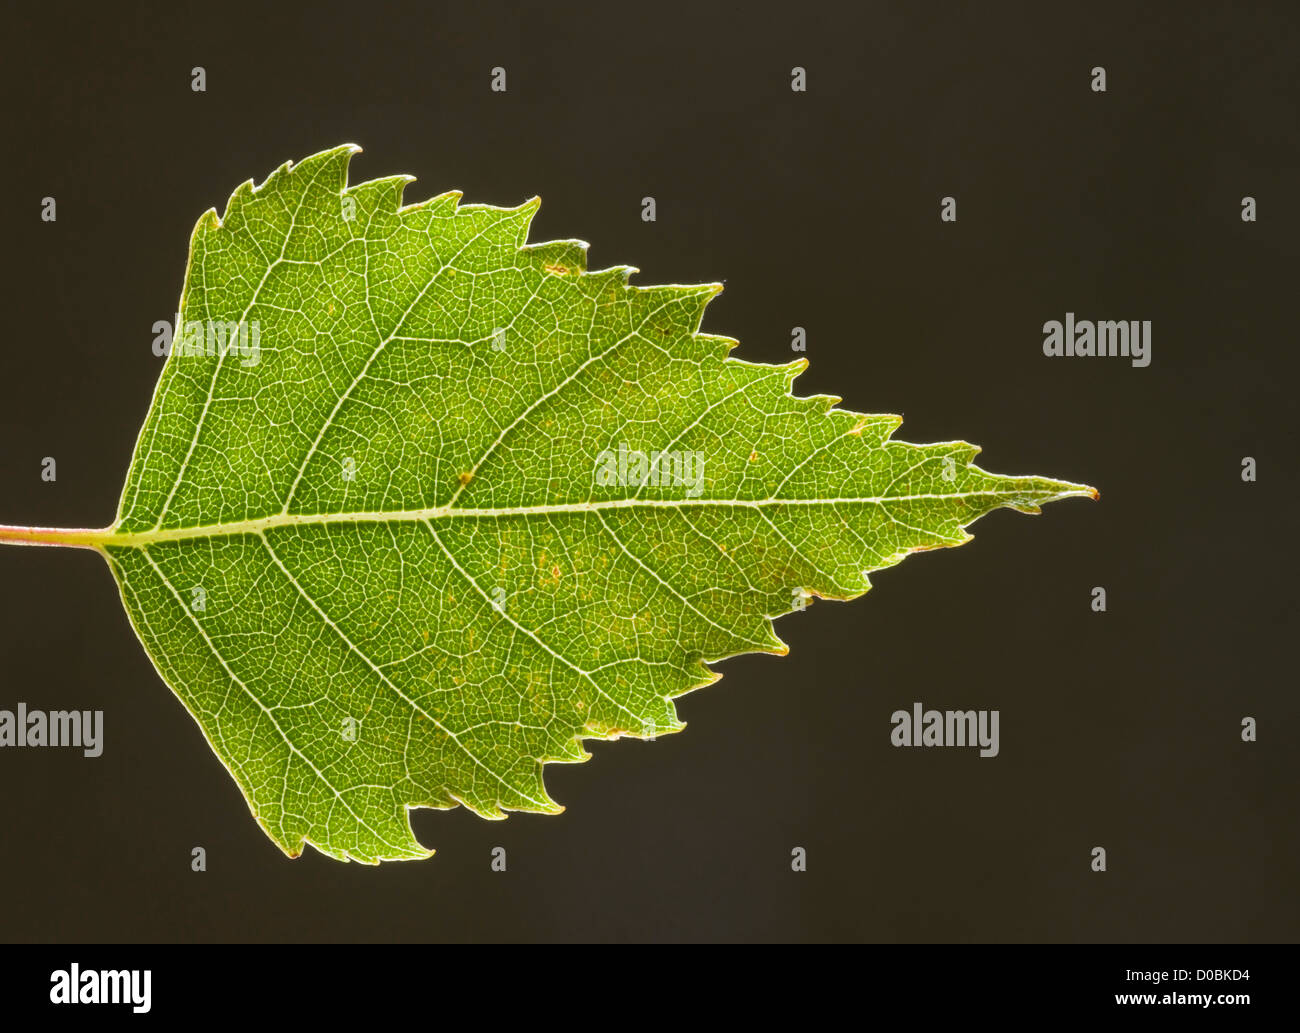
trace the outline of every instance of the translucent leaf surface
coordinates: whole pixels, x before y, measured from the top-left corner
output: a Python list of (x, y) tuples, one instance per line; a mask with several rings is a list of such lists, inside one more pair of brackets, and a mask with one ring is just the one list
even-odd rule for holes
[(256, 326), (258, 350), (169, 355), (131, 466), (115, 526), (97, 544), (108, 556), (132, 622), (158, 669), (198, 722), (269, 836), (291, 856), (306, 842), (332, 857), (370, 862), (427, 856), (409, 828), (408, 808), (467, 806), (480, 815), (559, 810), (544, 786), (544, 764), (584, 760), (585, 737), (659, 736), (682, 728), (672, 699), (716, 679), (707, 664), (742, 652), (786, 652), (770, 622), (812, 595), (848, 600), (868, 590), (868, 574), (919, 550), (962, 544), (966, 525), (998, 506), (1034, 512), (1042, 503), (1093, 489), (1038, 477), (996, 477), (971, 464), (978, 449), (961, 441), (921, 446), (891, 440), (900, 418), (841, 411), (832, 397), (794, 397), (790, 389), (804, 362), (775, 367), (732, 359), (733, 340), (696, 332), (718, 285), (632, 287), (627, 266), (588, 273), (583, 242), (526, 243), (536, 199), (511, 209), (462, 204), (456, 191), (402, 207), (406, 175), (347, 186), (350, 146), (325, 152), (236, 189), (221, 217), (209, 210), (195, 228), (181, 307), (182, 321)]

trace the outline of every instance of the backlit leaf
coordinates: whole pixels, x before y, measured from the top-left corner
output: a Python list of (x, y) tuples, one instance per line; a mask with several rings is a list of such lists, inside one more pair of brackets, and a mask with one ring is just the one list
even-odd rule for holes
[(408, 808), (466, 806), (486, 818), (512, 810), (559, 811), (544, 785), (544, 764), (584, 760), (584, 738), (656, 737), (682, 728), (672, 699), (717, 679), (707, 664), (742, 652), (786, 652), (770, 622), (813, 596), (848, 600), (868, 590), (868, 575), (917, 551), (966, 542), (965, 526), (998, 506), (1033, 512), (1045, 501), (1095, 494), (1089, 487), (1036, 477), (996, 477), (971, 464), (978, 449), (961, 441), (920, 446), (892, 440), (900, 418), (843, 411), (832, 397), (793, 397), (790, 387), (805, 363), (765, 366), (731, 358), (734, 340), (697, 332), (717, 285), (632, 287), (627, 266), (588, 272), (583, 242), (526, 243), (536, 199), (513, 209), (461, 203), (456, 191), (403, 207), (404, 175), (347, 186), (350, 145), (315, 156), (236, 189), (221, 217), (209, 210), (195, 228), (176, 335), (130, 467), (116, 524), (101, 532), (1, 532), (0, 538), (93, 546), (107, 555), (132, 623), (160, 673), (195, 718), (270, 838), (291, 856), (306, 842), (332, 857), (370, 862), (428, 856), (409, 828)]

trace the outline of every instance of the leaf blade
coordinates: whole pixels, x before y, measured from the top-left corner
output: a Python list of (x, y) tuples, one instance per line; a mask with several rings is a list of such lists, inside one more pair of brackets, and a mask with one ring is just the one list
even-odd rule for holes
[[(107, 553), (140, 641), (234, 777), (264, 831), (291, 857), (308, 842), (331, 857), (372, 862), (428, 856), (409, 828), (409, 808), (466, 806), (487, 818), (512, 810), (559, 811), (544, 787), (544, 764), (585, 760), (585, 737), (653, 736), (681, 729), (672, 699), (717, 679), (707, 664), (745, 651), (785, 652), (770, 622), (810, 595), (848, 600), (870, 588), (869, 574), (918, 550), (962, 544), (967, 524), (1000, 505), (1032, 512), (1048, 500), (1096, 493), (1070, 481), (991, 475), (971, 463), (978, 450), (963, 441), (920, 446), (892, 440), (900, 418), (845, 412), (829, 396), (795, 397), (791, 386), (805, 362), (770, 367), (731, 358), (734, 340), (698, 333), (705, 307), (720, 285), (635, 287), (628, 266), (588, 273), (582, 242), (526, 243), (536, 199), (512, 209), (460, 204), (458, 191), (403, 207), (404, 176), (347, 186), (350, 144), (280, 168), (263, 185), (237, 188), (222, 219), (208, 212), (196, 227), (181, 305), (182, 323), (259, 321), (261, 356), (250, 365), (235, 352), (169, 355), (138, 443)], [(677, 475), (603, 484), (594, 469), (611, 453), (668, 453)], [(688, 455), (702, 457), (700, 477), (682, 481)]]

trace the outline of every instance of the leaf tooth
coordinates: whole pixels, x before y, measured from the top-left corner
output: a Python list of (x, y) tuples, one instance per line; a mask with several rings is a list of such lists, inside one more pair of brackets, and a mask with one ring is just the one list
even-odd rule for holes
[(684, 331), (687, 339), (694, 339), (698, 332), (706, 306), (722, 289), (722, 284), (709, 284), (687, 285), (678, 284), (643, 286), (629, 285), (628, 290), (632, 291), (638, 303), (648, 305), (652, 308), (675, 306), (680, 311), (662, 317), (658, 322), (661, 326), (669, 328), (671, 335), (675, 337)]
[(854, 413), (858, 420), (857, 425), (847, 433), (861, 438), (868, 448), (876, 448), (884, 444), (903, 422), (902, 416), (894, 414), (862, 414)]
[[(582, 275), (590, 291), (597, 295), (604, 291), (617, 291), (628, 286), (628, 281), (631, 275), (639, 271), (636, 267), (625, 265), (619, 265), (596, 270), (587, 271)], [(606, 301), (614, 299), (597, 297), (601, 301)]]
[(371, 211), (385, 215), (397, 214), (402, 211), (403, 194), (407, 185), (415, 181), (415, 177), (407, 174), (397, 174), (367, 181), (349, 189), (348, 194), (357, 198), (359, 205), (363, 211)]
[(514, 241), (515, 246), (522, 249), (527, 243), (529, 231), (533, 220), (541, 205), (541, 197), (536, 195), (513, 209), (504, 209), (509, 214), (506, 222), (516, 228), (517, 235)]
[(340, 194), (346, 185), (348, 169), (353, 155), (360, 152), (361, 148), (354, 144), (344, 144), (310, 156), (296, 164), (290, 161), (276, 169), (261, 185), (254, 187), (253, 194), (279, 190), (309, 192), (318, 192), (326, 194)]
[(781, 656), (788, 655), (790, 651), (787, 643), (777, 635), (772, 621), (769, 617), (765, 622), (766, 637), (765, 648), (761, 650), (754, 650)]
[(357, 144), (343, 144), (305, 159), (289, 169), (289, 177), (296, 179), (301, 178), (303, 192), (318, 192), (324, 194), (340, 195), (346, 187), (351, 158), (362, 150)]
[(556, 240), (527, 246), (521, 249), (521, 254), (526, 257), (531, 257), (544, 272), (553, 275), (572, 275), (585, 273), (587, 266), (587, 252), (589, 245), (582, 240), (570, 239), (568, 240)]
[[(716, 357), (726, 360), (729, 352), (738, 347), (740, 342), (736, 339), (727, 336), (703, 333), (696, 333), (694, 336), (696, 341), (703, 345), (718, 349)], [(727, 360), (731, 362), (740, 360)]]
[(457, 211), (458, 215), (472, 216), (482, 213), (487, 213), (501, 217), (490, 228), (490, 232), (484, 232), (482, 239), (485, 243), (496, 242), (498, 233), (503, 236), (499, 243), (508, 244), (517, 249), (523, 249), (527, 244), (527, 237), (532, 220), (540, 208), (541, 200), (540, 196), (535, 196), (512, 208), (480, 203), (461, 205)]
[[(224, 217), (218, 217), (217, 222), (218, 226), (224, 225), (231, 219), (238, 220), (242, 214), (243, 210), (253, 196), (257, 188), (251, 178), (236, 187), (226, 202)], [(215, 215), (215, 209), (208, 210)]]
[(406, 205), (400, 210), (401, 214), (423, 211), (438, 217), (455, 216), (460, 199), (464, 196), (461, 190), (450, 190), (421, 201), (411, 203)]
[(222, 221), (215, 208), (210, 208), (202, 214), (196, 223), (193, 236), (196, 238), (203, 237), (222, 228)]
[(553, 740), (555, 748), (558, 752), (548, 753), (537, 758), (540, 764), (555, 763), (582, 763), (589, 759), (591, 755), (582, 745), (582, 740), (575, 736), (562, 740)]
[(448, 795), (458, 803), (476, 815), (486, 820), (503, 820), (508, 816), (495, 801), (488, 802), (468, 795), (449, 791)]

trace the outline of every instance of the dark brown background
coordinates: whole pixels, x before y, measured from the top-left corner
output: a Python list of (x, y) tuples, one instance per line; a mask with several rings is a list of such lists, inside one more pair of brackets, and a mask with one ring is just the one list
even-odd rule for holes
[[(802, 2), (776, 5), (450, 5), (310, 4), (297, 11), (174, 4), (154, 10), (7, 8), (0, 52), (4, 336), (0, 349), (0, 522), (83, 526), (108, 524), (158, 372), (150, 326), (174, 312), (192, 223), (244, 180), (342, 141), (362, 143), (354, 177), (416, 173), (409, 200), (460, 187), (469, 201), (508, 205), (543, 196), (533, 236), (589, 239), (593, 267), (631, 262), (641, 283), (726, 280), (704, 328), (740, 338), (743, 358), (786, 361), (791, 325), (808, 327), (810, 368), (798, 388), (842, 394), (850, 408), (905, 413), (904, 439), (978, 441), (991, 470), (1051, 474), (1098, 485), (1104, 500), (1059, 502), (1036, 520), (1001, 511), (981, 521), (969, 546), (909, 559), (855, 604), (821, 603), (778, 624), (792, 655), (728, 660), (725, 681), (680, 702), (689, 731), (654, 743), (594, 743), (591, 763), (550, 769), (547, 783), (567, 813), (489, 823), (464, 812), (417, 812), (414, 827), (436, 858), (375, 869), (279, 854), (133, 637), (104, 564), (91, 553), (0, 549), (0, 707), (104, 708), (107, 749), (96, 761), (69, 750), (0, 751), (0, 938), (11, 941), (754, 939), (1002, 941), (1268, 941), (1298, 938), (1294, 588), (1298, 26), (1294, 5), (1054, 5), (838, 5)], [(912, 704), (1001, 709), (1002, 754), (891, 749), (889, 713)], [(1086, 318), (1153, 320), (1153, 364), (1043, 358), (1041, 324), (1069, 311)], [(960, 222), (940, 224), (939, 198), (956, 195)], [(510, 872), (489, 872), (489, 849), (508, 847)], [(1089, 612), (1091, 586), (1108, 588), (1110, 612)], [(491, 66), (508, 68), (509, 93), (489, 92)], [(1259, 459), (1259, 483), (1240, 483), (1241, 456)], [(808, 67), (808, 94), (789, 91), (791, 66)], [(1239, 742), (1245, 714), (1259, 719), (1259, 743)], [(808, 873), (788, 870), (792, 846), (808, 848)], [(208, 93), (190, 92), (191, 66), (207, 67)], [(658, 198), (658, 223), (639, 220), (642, 196)], [(1089, 871), (1093, 846), (1108, 848), (1109, 872)], [(1239, 220), (1245, 194), (1258, 198), (1259, 223)], [(58, 458), (58, 483), (39, 480), (44, 455)], [(57, 197), (58, 223), (40, 222), (43, 196)], [(192, 846), (207, 848), (209, 871), (190, 872)], [(1108, 93), (1088, 89), (1096, 64), (1107, 67)]]

